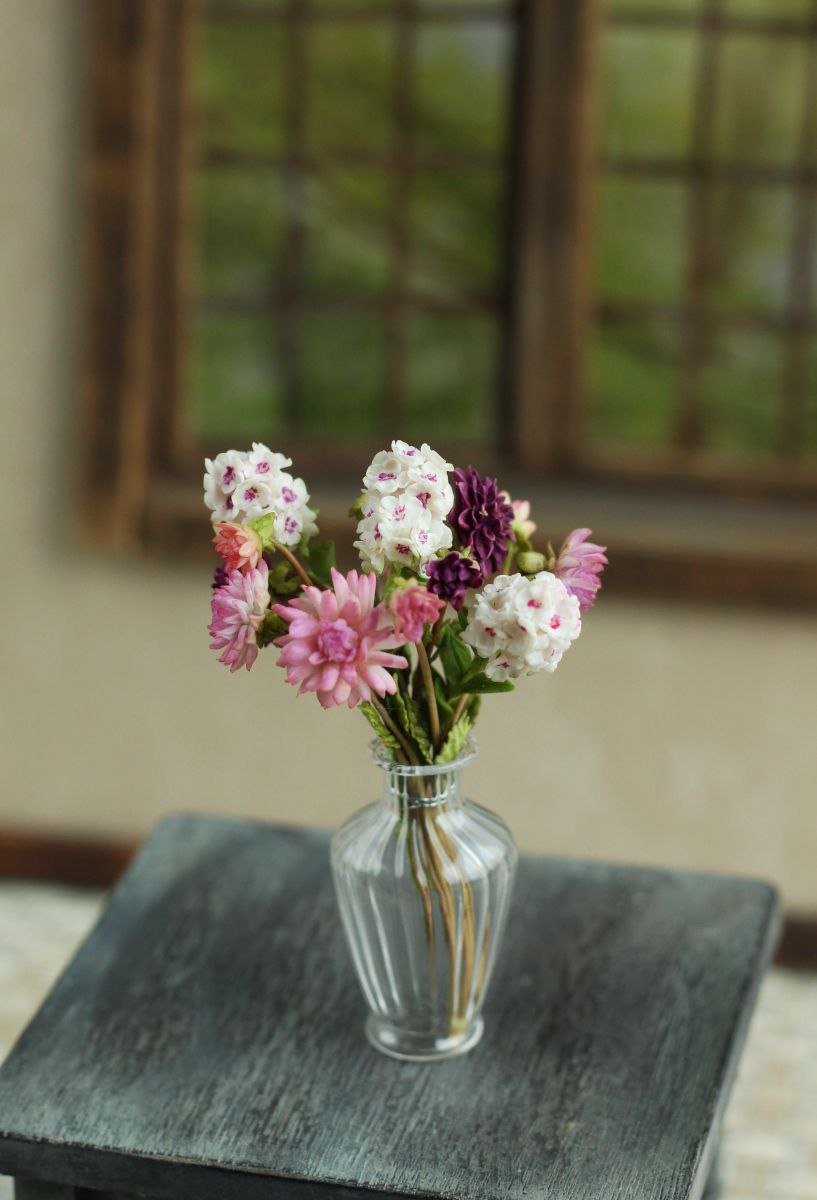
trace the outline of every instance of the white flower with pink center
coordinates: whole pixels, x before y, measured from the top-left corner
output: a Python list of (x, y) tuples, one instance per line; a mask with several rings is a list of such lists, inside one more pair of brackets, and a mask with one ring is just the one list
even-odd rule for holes
[(488, 661), (484, 671), (490, 680), (501, 681), (533, 674), (541, 670), (554, 671), (565, 652), (581, 632), (581, 616), (578, 601), (554, 574), (544, 571), (530, 578), (520, 574), (498, 576), (478, 592), (468, 616), (468, 626), (461, 637)]
[(380, 572), (389, 561), (414, 566), (420, 565), (452, 545), (452, 532), (445, 520), (453, 504), (453, 493), (448, 481), (449, 464), (426, 444), (418, 448), (401, 441), (393, 441), (390, 449), (378, 452), (364, 476), (363, 515), (358, 525), (356, 546), (365, 564)]
[(205, 459), (204, 494), (205, 504), (211, 509), (213, 523), (233, 518), (236, 508), (232, 497), (236, 488), (244, 478), (245, 456), (233, 449), (220, 454), (213, 460)]
[(206, 505), (212, 510), (213, 523), (228, 521), (240, 524), (268, 514), (274, 514), (277, 540), (288, 546), (296, 546), (303, 536), (311, 537), (317, 533), (316, 514), (309, 506), (309, 494), (302, 479), (294, 477), (283, 468), (291, 466), (291, 460), (282, 454), (274, 452), (261, 443), (254, 443), (250, 452), (230, 450), (219, 455), (215, 460), (205, 460), (204, 492)]
[(289, 625), (288, 633), (275, 640), (282, 650), (277, 663), (286, 669), (287, 682), (299, 687), (299, 693), (314, 692), (323, 708), (345, 704), (352, 708), (361, 702), (396, 692), (396, 683), (389, 671), (409, 666), (405, 657), (386, 652), (402, 642), (395, 632), (393, 615), (383, 604), (375, 605), (376, 577), (372, 574), (359, 574), (353, 570), (345, 576), (332, 568), (332, 588), (323, 590), (313, 586), (303, 587), (301, 593), (287, 605), (277, 604), (274, 609)]

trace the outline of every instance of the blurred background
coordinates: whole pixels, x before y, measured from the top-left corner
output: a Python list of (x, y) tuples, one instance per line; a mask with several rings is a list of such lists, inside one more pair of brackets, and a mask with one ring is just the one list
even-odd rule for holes
[(817, 919), (817, 624), (817, 7), (812, 0), (527, 0), (0, 0), (0, 279), (5, 563), (0, 861), (54, 862), (96, 879), (165, 813), (182, 807), (333, 827), (377, 791), (363, 720), (296, 698), (269, 656), (246, 676), (230, 676), (206, 647), (212, 553), (201, 493), (202, 455), (257, 439), (291, 455), (321, 508), (322, 528), (350, 546), (354, 527), (344, 514), (373, 452), (395, 437), (427, 442), (530, 498), (541, 530), (557, 543), (573, 525), (591, 525), (613, 563), (598, 605), (559, 673), (485, 703), (470, 795), (502, 811), (525, 850), (758, 874), (779, 884), (789, 911)]

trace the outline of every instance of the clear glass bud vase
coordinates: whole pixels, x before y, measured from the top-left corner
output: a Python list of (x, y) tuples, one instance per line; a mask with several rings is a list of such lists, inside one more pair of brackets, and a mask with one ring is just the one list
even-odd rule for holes
[(402, 1059), (431, 1060), (462, 1053), (477, 1045), (483, 1030), (481, 1010), (506, 919), (517, 857), (513, 836), (501, 818), (461, 796), (461, 769), (475, 756), (475, 746), (470, 742), (461, 757), (447, 764), (415, 766), (393, 762), (384, 746), (375, 742), (372, 755), (385, 774), (383, 799), (355, 813), (335, 834), (332, 843), (332, 868), (341, 915), (357, 973), (370, 1009), (365, 1031), (371, 1043), (382, 1052)]

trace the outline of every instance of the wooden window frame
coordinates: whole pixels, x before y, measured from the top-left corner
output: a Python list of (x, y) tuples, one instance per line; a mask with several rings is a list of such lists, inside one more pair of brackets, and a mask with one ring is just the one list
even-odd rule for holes
[[(686, 453), (695, 434), (692, 407), (683, 410), (678, 447), (656, 461), (625, 454), (588, 454), (582, 439), (584, 346), (596, 314), (591, 293), (592, 195), (597, 164), (593, 124), (602, 0), (515, 0), (520, 29), (515, 70), (516, 137), (510, 162), (512, 185), (507, 354), (503, 375), (508, 415), (495, 455), (481, 467), (499, 470), (512, 488), (547, 506), (548, 527), (585, 523), (588, 506), (611, 551), (610, 587), (622, 593), (747, 604), (817, 605), (817, 543), (807, 529), (817, 491), (817, 472), (791, 463), (730, 473), (719, 460)], [(186, 187), (190, 124), (183, 106), (190, 63), (189, 19), (197, 0), (89, 0), (89, 141), (86, 201), (87, 325), (82, 378), (82, 498), (78, 529), (85, 543), (117, 552), (200, 558), (209, 538), (197, 481), (178, 467), (186, 445), (175, 399), (182, 391), (186, 314), (182, 283), (189, 209)], [(336, 519), (349, 500), (333, 502), (331, 489), (322, 499), (324, 529), (351, 544), (352, 525)], [(792, 277), (789, 314), (796, 329), (805, 330), (805, 307), (810, 280)], [(307, 477), (321, 466), (321, 456), (305, 445), (287, 448)], [(710, 0), (701, 20), (709, 44), (724, 20), (716, 0)], [(795, 336), (789, 362), (791, 396), (802, 368)], [(357, 448), (338, 461), (358, 472), (364, 459)], [(802, 216), (798, 226), (799, 250), (815, 232)], [(388, 353), (399, 371), (400, 338), (390, 337)], [(295, 103), (289, 117), (295, 143), (302, 115)], [(391, 235), (399, 244), (404, 226), (398, 205)], [(706, 98), (707, 67), (703, 61), (698, 92)], [(607, 163), (610, 170), (636, 171), (639, 164)], [(725, 512), (731, 537), (716, 529)], [(695, 288), (694, 251), (688, 287)], [(704, 171), (692, 155), (689, 172)], [(608, 305), (600, 319), (616, 320)], [(188, 445), (188, 462), (200, 454)]]

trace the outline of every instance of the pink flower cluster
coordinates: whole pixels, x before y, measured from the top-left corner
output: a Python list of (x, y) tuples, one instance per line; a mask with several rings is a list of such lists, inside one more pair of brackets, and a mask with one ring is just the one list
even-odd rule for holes
[(395, 632), (399, 642), (416, 643), (422, 639), (425, 626), (434, 623), (446, 606), (445, 602), (420, 585), (416, 580), (410, 580), (405, 586), (399, 587), (393, 592), (389, 600), (389, 608), (394, 616)]
[(213, 639), (209, 648), (222, 651), (219, 660), (234, 672), (245, 666), (249, 671), (258, 654), (257, 633), (263, 623), (270, 601), (267, 564), (262, 559), (257, 568), (248, 568), (245, 572), (235, 569), (229, 571), (226, 583), (214, 590), (211, 603), (212, 617), (209, 631)]

